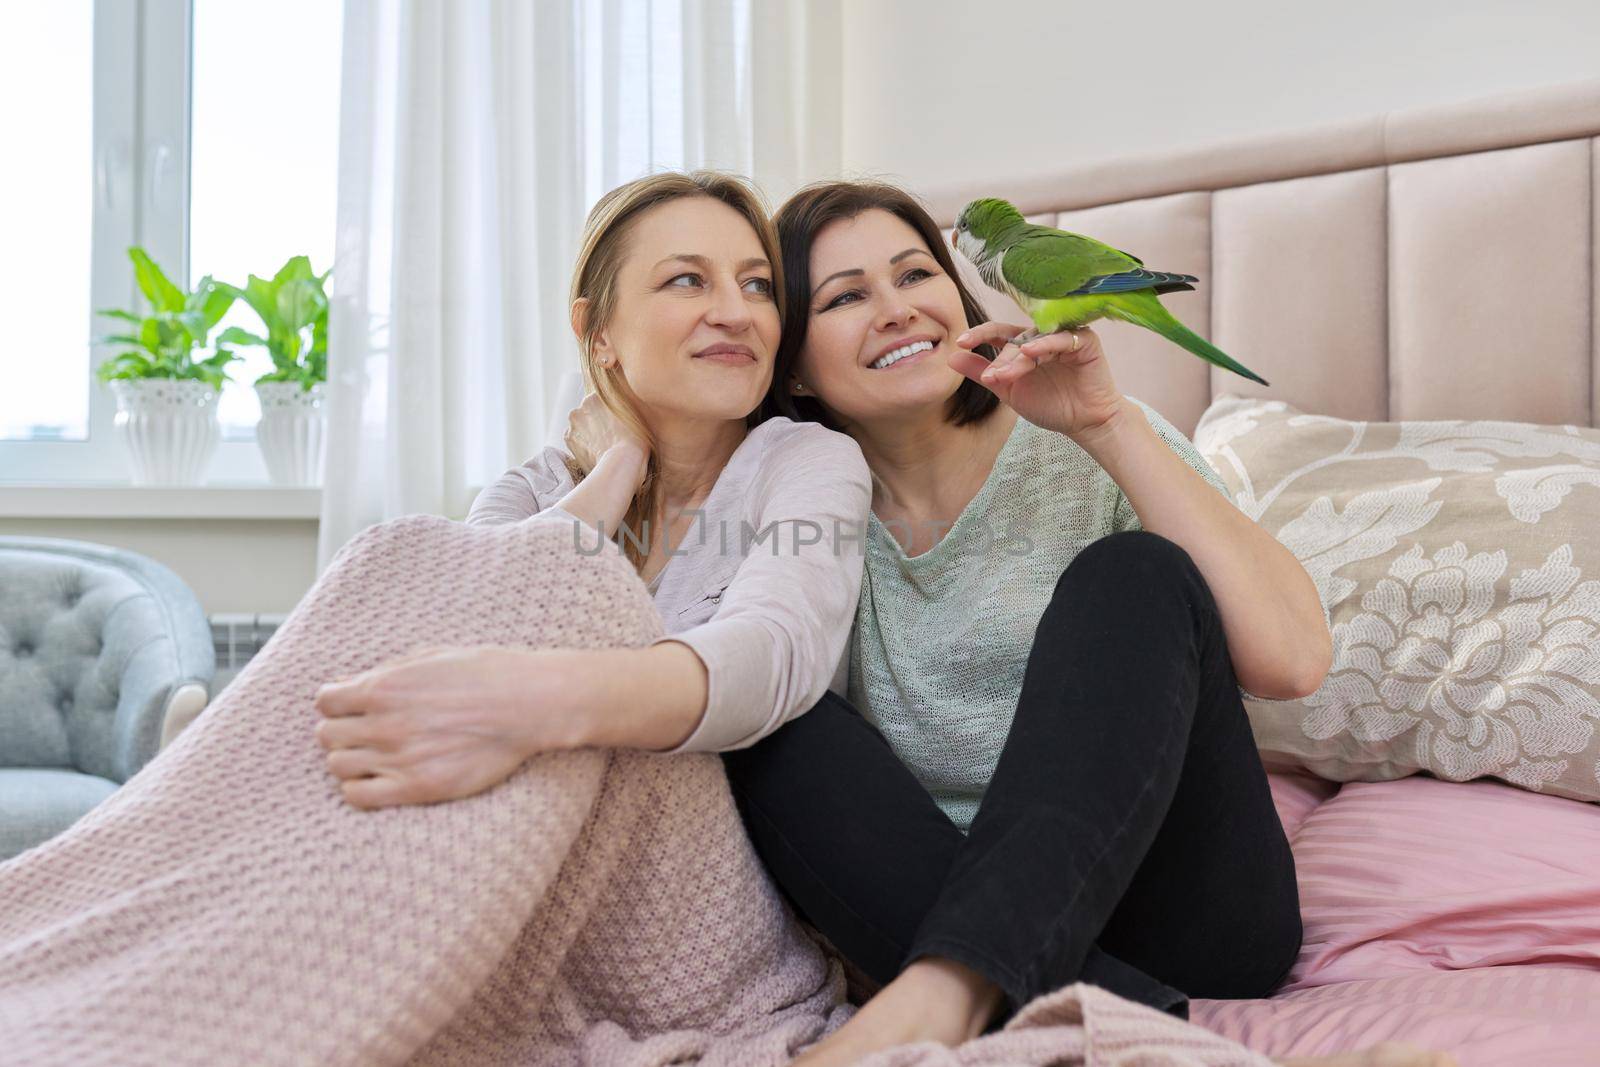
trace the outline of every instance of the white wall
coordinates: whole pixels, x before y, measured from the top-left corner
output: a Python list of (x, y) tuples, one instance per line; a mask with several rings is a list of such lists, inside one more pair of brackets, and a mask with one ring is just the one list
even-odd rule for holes
[(858, 0), (845, 3), (841, 32), (843, 166), (846, 174), (882, 176), (911, 185), (992, 177), (1003, 194), (1007, 172), (1132, 155), (1600, 76), (1600, 4), (1592, 0), (1348, 0), (1333, 4), (1284, 0), (1147, 0), (1138, 4), (1049, 0)]

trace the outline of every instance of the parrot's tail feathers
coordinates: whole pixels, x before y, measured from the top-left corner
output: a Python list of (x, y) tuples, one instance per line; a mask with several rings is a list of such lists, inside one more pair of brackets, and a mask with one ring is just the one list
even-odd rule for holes
[(1109, 317), (1120, 319), (1151, 330), (1170, 340), (1209, 363), (1264, 385), (1271, 384), (1178, 321), (1159, 301), (1154, 293), (1147, 291), (1121, 294), (1107, 301), (1105, 314)]

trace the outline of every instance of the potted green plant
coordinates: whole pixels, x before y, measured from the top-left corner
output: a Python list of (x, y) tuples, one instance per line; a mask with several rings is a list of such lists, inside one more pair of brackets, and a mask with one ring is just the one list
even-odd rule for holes
[(275, 369), (257, 378), (254, 384), (262, 414), (257, 425), (257, 441), (274, 485), (318, 485), (321, 481), (326, 433), (325, 389), (327, 362), (328, 300), (323, 286), (331, 271), (316, 276), (306, 255), (292, 256), (270, 280), (250, 275), (246, 287), (231, 290), (255, 311), (265, 329), (265, 336), (232, 326), (219, 337), (219, 343), (266, 347)]
[(130, 322), (132, 331), (96, 338), (95, 343), (130, 346), (100, 364), (96, 376), (110, 387), (118, 403), (113, 425), (131, 460), (133, 481), (137, 484), (199, 484), (221, 436), (216, 404), (228, 375), (226, 366), (238, 357), (219, 343), (213, 356), (197, 360), (194, 352), (206, 345), (207, 336), (235, 300), (230, 288), (205, 275), (191, 293), (172, 283), (140, 246), (128, 248), (137, 282), (152, 310), (144, 315), (121, 309), (100, 309), (97, 314)]

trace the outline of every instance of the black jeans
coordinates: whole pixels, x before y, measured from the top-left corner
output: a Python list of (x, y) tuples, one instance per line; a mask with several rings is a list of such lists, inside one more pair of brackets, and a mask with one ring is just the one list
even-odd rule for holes
[(1086, 545), (1061, 576), (1036, 631), (1011, 729), (968, 835), (952, 824), (872, 725), (834, 693), (752, 747), (722, 754), (750, 839), (795, 909), (870, 977), (884, 983), (918, 957), (937, 956), (962, 962), (995, 982), (1007, 997), (993, 1030), (1032, 997), (1080, 980), (1187, 1018), (1187, 997), (1234, 998), (1264, 996), (1284, 978), (1299, 949), (1302, 934), (1294, 864), (1242, 706), (1217, 607), (1204, 577), (1184, 549), (1158, 534), (1132, 530)]

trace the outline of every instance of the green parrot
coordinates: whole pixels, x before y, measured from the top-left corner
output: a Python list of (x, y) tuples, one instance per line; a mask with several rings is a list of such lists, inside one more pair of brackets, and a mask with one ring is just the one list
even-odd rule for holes
[(1268, 382), (1183, 325), (1160, 302), (1157, 294), (1194, 289), (1195, 276), (1146, 270), (1140, 259), (1088, 237), (1028, 222), (1013, 205), (1003, 199), (983, 198), (969, 202), (957, 217), (951, 243), (975, 266), (988, 285), (1011, 296), (1030, 316), (1039, 334), (1078, 328), (1102, 317), (1118, 319), (1152, 330), (1208, 362), (1267, 386)]

